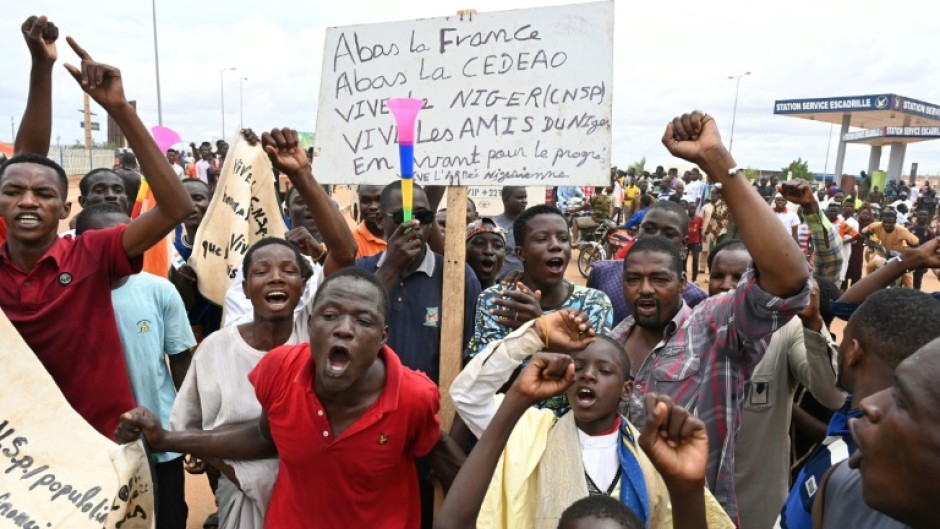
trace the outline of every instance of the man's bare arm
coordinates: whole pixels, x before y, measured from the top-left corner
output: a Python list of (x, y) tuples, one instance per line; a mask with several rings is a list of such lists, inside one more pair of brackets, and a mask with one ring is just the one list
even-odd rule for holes
[(137, 157), (142, 170), (154, 195), (156, 206), (133, 220), (128, 224), (123, 236), (123, 248), (128, 257), (135, 258), (162, 240), (193, 211), (193, 205), (189, 195), (137, 114), (125, 97), (120, 69), (97, 62), (69, 36), (66, 40), (82, 60), (79, 68), (69, 64), (64, 66), (85, 91), (113, 117), (126, 137), (129, 145)]
[(56, 41), (59, 33), (58, 28), (44, 16), (31, 16), (22, 24), (21, 29), (32, 58), (27, 104), (14, 143), (14, 154), (29, 152), (45, 156), (48, 154), (52, 127), (52, 70), (57, 57)]

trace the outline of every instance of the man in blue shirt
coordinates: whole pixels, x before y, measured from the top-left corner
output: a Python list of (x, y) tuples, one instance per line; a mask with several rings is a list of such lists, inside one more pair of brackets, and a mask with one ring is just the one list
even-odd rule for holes
[(559, 186), (557, 190), (557, 203), (559, 208), (563, 208), (571, 199), (576, 198), (584, 199), (585, 196), (583, 191), (580, 187), (574, 186)]
[[(401, 182), (397, 181), (383, 188), (380, 201), (381, 226), (388, 244), (386, 251), (356, 261), (356, 266), (374, 273), (388, 292), (391, 309), (388, 321), (388, 345), (408, 368), (424, 372), (434, 383), (439, 383), (442, 302), (444, 294), (444, 258), (430, 249), (427, 244), (427, 237), (435, 217), (423, 188), (415, 183), (413, 194), (413, 221), (403, 222)], [(480, 284), (471, 268), (465, 264), (464, 283), (465, 302), (463, 326), (464, 332), (463, 344), (467, 343), (472, 335), (475, 304), (481, 290)], [(423, 526), (429, 528), (433, 515), (433, 487), (428, 478), (430, 468), (419, 460), (418, 468)], [(445, 287), (455, 288), (456, 284)]]
[[(413, 210), (414, 219), (406, 224), (402, 222), (401, 182), (395, 182), (385, 187), (381, 196), (381, 225), (388, 241), (388, 250), (371, 257), (357, 259), (356, 266), (374, 273), (382, 282), (389, 294), (391, 303), (388, 344), (409, 368), (422, 371), (435, 382), (438, 382), (440, 354), (440, 334), (442, 313), (444, 257), (431, 251), (426, 241), (435, 213), (430, 210), (427, 196), (421, 186), (414, 185)], [(465, 279), (464, 344), (468, 341), (472, 332), (475, 303), (481, 291), (480, 285), (472, 269), (465, 265)]]

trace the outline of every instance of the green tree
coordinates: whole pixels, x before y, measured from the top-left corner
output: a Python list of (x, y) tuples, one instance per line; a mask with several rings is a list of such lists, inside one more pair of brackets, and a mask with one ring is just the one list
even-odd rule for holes
[(743, 170), (746, 177), (749, 181), (755, 181), (759, 178), (760, 170), (756, 168), (752, 167), (748, 167)]
[(787, 173), (791, 174), (791, 178), (798, 178), (810, 181), (813, 181), (815, 177), (808, 167), (808, 161), (801, 160), (803, 158), (798, 158), (782, 169), (782, 178), (786, 178)]

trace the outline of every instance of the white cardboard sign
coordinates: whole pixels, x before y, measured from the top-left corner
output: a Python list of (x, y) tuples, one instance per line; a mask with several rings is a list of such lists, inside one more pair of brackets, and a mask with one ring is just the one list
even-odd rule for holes
[(31, 528), (56, 529), (154, 529), (154, 488), (147, 455), (142, 441), (118, 446), (100, 434), (70, 406), (52, 378), (3, 312), (0, 310), (0, 343), (4, 344), (0, 358), (0, 462), (0, 529)]
[(599, 185), (609, 183), (611, 136), (613, 1), (570, 5), (335, 28), (327, 29), (320, 90), (314, 169), (319, 182), (385, 184), (400, 176), (395, 121), (384, 104), (388, 98), (413, 97), (425, 100), (415, 131), (415, 179), (422, 184), (479, 185)]

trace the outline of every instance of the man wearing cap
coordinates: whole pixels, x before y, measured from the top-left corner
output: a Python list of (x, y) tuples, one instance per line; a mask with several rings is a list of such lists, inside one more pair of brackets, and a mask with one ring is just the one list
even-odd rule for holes
[(774, 198), (774, 210), (778, 219), (780, 220), (786, 230), (791, 234), (795, 241), (799, 242), (798, 229), (801, 223), (799, 217), (796, 212), (790, 211), (787, 205), (787, 201), (779, 192)]
[(483, 290), (494, 285), (506, 258), (506, 241), (502, 230), (492, 218), (483, 217), (467, 225), (466, 242), (466, 262), (474, 272)]

